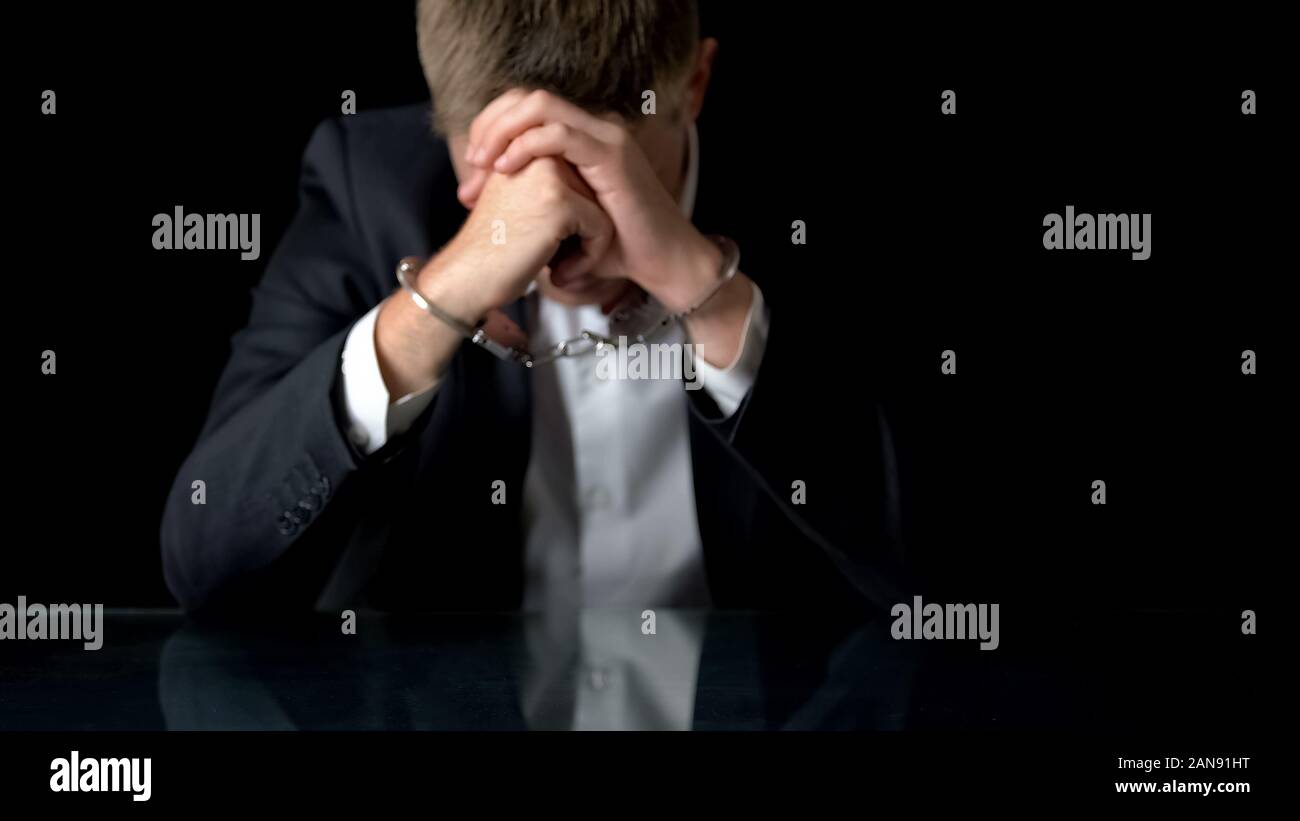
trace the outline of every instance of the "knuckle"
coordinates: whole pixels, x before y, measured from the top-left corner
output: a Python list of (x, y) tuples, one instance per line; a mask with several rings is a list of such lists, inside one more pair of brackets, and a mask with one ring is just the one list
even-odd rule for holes
[(546, 161), (549, 158), (543, 157), (535, 159), (524, 166), (519, 173), (523, 174), (529, 177), (544, 180), (551, 176)]
[(607, 142), (616, 158), (621, 158), (627, 154), (631, 147), (633, 141), (631, 136), (625, 129), (615, 127), (609, 134)]
[(544, 109), (549, 103), (550, 97), (549, 93), (544, 90), (539, 89), (532, 92), (530, 92), (524, 103), (532, 114)]
[(567, 187), (562, 181), (555, 177), (546, 177), (541, 185), (539, 192), (539, 199), (549, 205), (556, 205), (566, 199)]

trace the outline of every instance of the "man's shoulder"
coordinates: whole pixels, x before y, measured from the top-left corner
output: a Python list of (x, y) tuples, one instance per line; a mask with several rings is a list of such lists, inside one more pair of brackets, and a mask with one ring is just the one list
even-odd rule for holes
[(306, 179), (321, 181), (340, 209), (353, 216), (357, 229), (382, 247), (394, 241), (407, 249), (435, 223), (454, 227), (455, 219), (442, 213), (448, 203), (455, 206), (455, 177), (445, 143), (431, 129), (431, 105), (424, 103), (334, 117), (319, 124), (312, 136), (306, 152)]
[(441, 140), (434, 134), (432, 127), (432, 109), (428, 102), (366, 111), (340, 116), (332, 119), (350, 141), (360, 147), (382, 147), (421, 146), (427, 149), (431, 143), (441, 144)]
[(431, 109), (428, 103), (374, 110), (331, 118), (317, 126), (308, 148), (308, 155), (328, 163), (345, 162), (356, 176), (358, 172), (381, 172), (387, 169), (405, 169), (407, 174), (416, 169), (441, 169), (447, 165), (445, 143), (433, 133), (431, 125)]

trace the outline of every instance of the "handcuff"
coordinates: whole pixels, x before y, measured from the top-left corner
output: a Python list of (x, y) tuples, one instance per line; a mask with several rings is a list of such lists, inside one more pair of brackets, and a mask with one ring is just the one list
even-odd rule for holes
[(710, 235), (709, 239), (716, 243), (723, 252), (719, 278), (706, 295), (681, 312), (669, 313), (645, 291), (637, 289), (611, 312), (609, 335), (584, 330), (576, 337), (558, 342), (535, 354), (527, 349), (527, 335), (519, 325), (501, 310), (493, 309), (475, 324), (467, 323), (432, 303), (415, 288), (412, 279), (425, 262), (418, 257), (406, 257), (399, 262), (396, 272), (397, 281), (418, 307), (454, 330), (463, 337), (501, 360), (516, 362), (529, 369), (561, 358), (601, 352), (606, 346), (616, 346), (619, 336), (644, 343), (673, 323), (680, 322), (704, 306), (735, 276), (739, 268), (740, 250), (734, 241), (722, 235)]

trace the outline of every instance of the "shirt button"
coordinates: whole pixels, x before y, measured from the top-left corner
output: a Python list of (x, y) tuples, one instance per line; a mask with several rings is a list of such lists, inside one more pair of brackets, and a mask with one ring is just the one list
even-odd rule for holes
[(596, 668), (589, 671), (588, 678), (588, 685), (594, 690), (600, 691), (605, 689), (608, 684), (609, 676), (605, 670), (600, 668)]
[(602, 509), (608, 507), (610, 503), (610, 494), (602, 487), (594, 487), (585, 494), (586, 507), (594, 509)]
[(365, 448), (369, 443), (370, 438), (366, 432), (359, 428), (353, 428), (350, 434), (351, 441), (359, 448)]

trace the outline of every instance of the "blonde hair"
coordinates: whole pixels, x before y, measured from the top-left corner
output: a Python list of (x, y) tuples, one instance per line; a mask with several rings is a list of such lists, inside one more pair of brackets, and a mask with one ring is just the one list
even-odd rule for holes
[(444, 136), (464, 131), (487, 103), (509, 88), (545, 89), (595, 114), (615, 112), (631, 120), (640, 114), (644, 91), (655, 90), (656, 104), (674, 117), (678, 106), (676, 87), (692, 66), (699, 35), (697, 0), (418, 0), (417, 25), (420, 60), (433, 98), (435, 129)]

